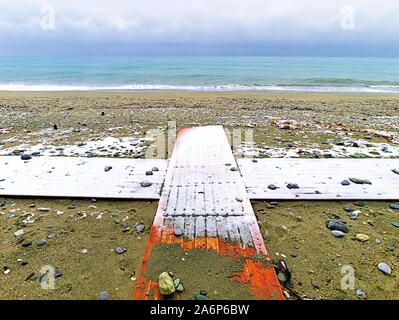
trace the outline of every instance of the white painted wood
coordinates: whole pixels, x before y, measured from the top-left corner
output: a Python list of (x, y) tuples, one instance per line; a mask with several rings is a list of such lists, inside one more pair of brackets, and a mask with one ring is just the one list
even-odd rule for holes
[[(51, 157), (34, 157), (30, 160), (24, 161), (17, 156), (0, 156), (0, 196), (26, 196), (82, 198), (108, 198), (131, 199), (159, 199), (161, 187), (163, 183), (168, 161), (160, 159), (133, 159), (99, 158)], [(143, 187), (139, 184), (146, 179), (153, 184), (149, 187)], [(154, 171), (152, 175), (146, 176), (146, 171), (151, 171), (152, 167), (157, 167), (160, 171)], [(112, 169), (107, 172), (103, 169), (107, 166), (112, 166)]]
[[(252, 233), (260, 233), (242, 178), (239, 171), (232, 171), (231, 167), (236, 167), (236, 163), (226, 136), (221, 126), (209, 126), (184, 129), (180, 130), (165, 178), (165, 182), (161, 197), (168, 204), (156, 213), (162, 214), (164, 221), (163, 225), (169, 224), (169, 219), (174, 219), (174, 225), (179, 225), (184, 232), (184, 238), (191, 240), (194, 236), (201, 237), (218, 237), (248, 246), (253, 246)], [(266, 252), (262, 241), (263, 247), (259, 243), (257, 247), (261, 251)], [(251, 228), (241, 224), (247, 224), (252, 221)]]
[[(265, 159), (257, 159), (256, 163), (249, 159), (238, 159), (237, 161), (250, 198), (255, 199), (262, 199), (275, 200), (279, 199), (292, 200), (399, 200), (399, 175), (392, 172), (394, 168), (399, 168), (399, 159), (303, 159), (281, 158), (269, 158)], [(348, 187), (340, 184), (344, 180), (348, 180), (352, 177), (371, 180), (372, 185), (351, 183)], [(297, 183), (300, 189), (289, 189), (285, 186), (289, 183)], [(268, 184), (273, 184), (280, 188), (276, 190), (268, 189)]]

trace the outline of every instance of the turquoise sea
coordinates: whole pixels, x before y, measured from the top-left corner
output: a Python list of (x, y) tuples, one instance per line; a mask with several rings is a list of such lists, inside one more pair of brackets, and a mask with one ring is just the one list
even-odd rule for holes
[(399, 93), (399, 58), (313, 57), (261, 57), (257, 56), (227, 57), (216, 56), (208, 57), (189, 56), (191, 57), (0, 57), (0, 90), (25, 91), (68, 91), (72, 90), (115, 91), (250, 91), (330, 92), (385, 93)]

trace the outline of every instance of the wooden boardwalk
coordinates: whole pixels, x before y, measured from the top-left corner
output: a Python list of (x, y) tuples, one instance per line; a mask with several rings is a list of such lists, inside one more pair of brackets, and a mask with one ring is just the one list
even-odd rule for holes
[[(151, 290), (155, 299), (162, 299), (155, 279), (146, 279), (144, 276), (151, 253), (152, 248), (158, 243), (179, 243), (185, 249), (199, 248), (205, 250), (214, 250), (233, 259), (235, 254), (247, 257), (256, 254), (268, 255), (266, 248), (243, 181), (238, 169), (229, 144), (221, 126), (212, 126), (180, 129), (166, 175), (164, 185), (142, 264), (140, 273), (134, 293), (133, 299), (148, 299)], [(260, 299), (283, 299), (279, 283), (271, 263), (266, 267), (261, 264), (250, 259), (245, 259), (243, 273), (230, 281), (241, 281)], [(177, 238), (173, 232), (175, 228), (180, 228), (183, 232), (183, 236)]]
[[(238, 159), (237, 161), (250, 198), (256, 200), (372, 200), (399, 200), (399, 175), (394, 173), (392, 169), (399, 168), (399, 159), (305, 159), (283, 158), (271, 158), (269, 159), (255, 159), (256, 163), (250, 159)], [(351, 178), (368, 179), (373, 184), (358, 184), (351, 182), (348, 186), (340, 183)], [(298, 184), (299, 189), (290, 189), (286, 187), (290, 183)], [(273, 183), (278, 189), (272, 190), (267, 187)]]
[[(50, 157), (34, 157), (26, 162), (15, 156), (0, 156), (0, 196), (49, 197), (84, 198), (144, 199), (159, 199), (160, 192), (164, 179), (168, 161), (160, 159), (129, 159), (107, 158)], [(147, 180), (153, 184), (145, 188), (141, 187), (141, 182)], [(159, 171), (153, 171), (153, 175), (146, 176), (146, 171), (151, 171), (156, 166)], [(113, 167), (108, 171), (104, 171), (107, 166)]]

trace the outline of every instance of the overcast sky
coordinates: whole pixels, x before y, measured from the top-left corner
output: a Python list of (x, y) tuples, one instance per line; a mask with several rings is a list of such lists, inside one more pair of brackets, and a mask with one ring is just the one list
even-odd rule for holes
[(246, 54), (293, 55), (372, 55), (399, 56), (399, 0), (236, 0), (52, 0), (0, 0), (0, 55), (124, 55), (229, 54), (233, 55)]

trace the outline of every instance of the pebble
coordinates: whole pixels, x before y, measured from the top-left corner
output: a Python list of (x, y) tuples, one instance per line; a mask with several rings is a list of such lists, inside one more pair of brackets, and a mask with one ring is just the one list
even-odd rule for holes
[(348, 212), (352, 212), (356, 210), (351, 206), (346, 206), (345, 205), (344, 210)]
[(58, 236), (54, 233), (50, 233), (47, 237), (47, 238), (52, 239), (56, 236)]
[(357, 218), (357, 216), (355, 215), (351, 216), (350, 215), (350, 220), (356, 220)]
[(356, 205), (362, 207), (366, 206), (364, 205), (366, 204), (362, 201), (358, 201), (357, 203), (356, 201)]
[(46, 244), (46, 240), (43, 239), (41, 240), (37, 243), (37, 246), (42, 246)]
[(13, 233), (14, 235), (14, 236), (18, 237), (24, 234), (24, 233), (23, 229), (21, 229)]
[(295, 183), (288, 183), (287, 186), (288, 189), (299, 189), (299, 185)]
[(21, 156), (21, 160), (29, 160), (33, 157), (29, 154), (22, 154)]
[(390, 275), (392, 272), (391, 268), (385, 263), (382, 262), (378, 264), (378, 269), (382, 272), (387, 275)]
[(360, 296), (362, 299), (366, 299), (367, 298), (366, 295), (362, 290), (358, 289), (356, 291), (356, 295)]
[(204, 296), (208, 295), (207, 294), (207, 291), (205, 290), (200, 290), (200, 294)]
[(144, 187), (148, 187), (152, 185), (152, 183), (146, 180), (142, 182), (141, 181), (141, 186)]
[(333, 235), (338, 238), (342, 238), (344, 235), (345, 234), (341, 231), (337, 230), (333, 230), (331, 231), (332, 235)]
[(76, 205), (71, 205), (67, 207), (69, 208), (67, 209), (76, 209)]
[(32, 241), (25, 241), (21, 243), (22, 248), (23, 247), (27, 247), (31, 245), (32, 243)]
[(111, 170), (112, 168), (112, 166), (105, 166), (104, 171), (107, 172)]
[(390, 204), (390, 208), (395, 210), (399, 210), (399, 205), (395, 204)]
[(327, 228), (331, 230), (337, 230), (341, 231), (345, 233), (349, 232), (349, 230), (345, 223), (342, 221), (341, 221), (334, 219), (330, 219), (332, 220), (327, 221)]
[(270, 184), (269, 186), (268, 184), (268, 189), (272, 190), (276, 190), (277, 188), (274, 184)]
[(199, 294), (195, 296), (195, 300), (208, 300), (208, 298), (206, 296)]
[(119, 247), (116, 248), (116, 253), (118, 254), (122, 254), (123, 253), (123, 249)]
[(146, 227), (142, 224), (140, 224), (136, 226), (136, 231), (138, 232), (142, 232), (145, 228)]
[(175, 292), (175, 288), (174, 283), (171, 277), (167, 272), (164, 272), (159, 275), (159, 285), (160, 293), (163, 295), (170, 295), (174, 293)]
[(286, 280), (286, 276), (282, 273), (280, 273), (282, 272), (278, 273), (277, 278), (278, 276), (278, 280), (282, 283), (285, 283), (287, 279)]
[(380, 244), (381, 242), (381, 240), (377, 239), (376, 240), (376, 244)]
[(85, 254), (89, 251), (88, 250), (84, 248), (84, 250), (83, 248), (81, 252), (83, 253), (81, 254)]
[(48, 274), (44, 274), (40, 276), (39, 281), (39, 282), (43, 282), (47, 280), (48, 276)]
[(182, 229), (178, 228), (175, 228), (174, 231), (175, 236), (181, 236), (183, 233)]
[(48, 208), (45, 208), (42, 207), (38, 208), (38, 211), (44, 212), (48, 212), (52, 209)]
[(63, 274), (64, 273), (60, 270), (56, 270), (54, 273), (54, 277), (57, 278), (62, 276)]
[(146, 175), (153, 175), (153, 171), (146, 171)]
[(391, 225), (395, 226), (395, 227), (399, 228), (399, 223), (394, 221), (391, 221)]
[(100, 300), (106, 300), (108, 297), (108, 292), (106, 291), (102, 291), (100, 294)]
[(343, 180), (341, 183), (341, 185), (345, 186), (350, 185), (350, 182), (347, 180)]
[(152, 171), (156, 172), (160, 170), (156, 167), (154, 167), (153, 166)]
[(363, 242), (367, 241), (369, 240), (369, 236), (365, 234), (357, 234), (355, 238), (356, 238), (356, 240)]

